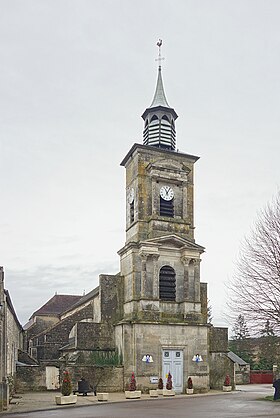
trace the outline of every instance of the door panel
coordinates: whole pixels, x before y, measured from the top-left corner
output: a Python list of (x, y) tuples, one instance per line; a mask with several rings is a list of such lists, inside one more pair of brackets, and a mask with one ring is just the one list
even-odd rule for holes
[(180, 394), (183, 390), (183, 351), (179, 350), (163, 350), (163, 361), (162, 368), (163, 374), (162, 378), (165, 386), (166, 385), (168, 373), (170, 372), (172, 376), (173, 389)]

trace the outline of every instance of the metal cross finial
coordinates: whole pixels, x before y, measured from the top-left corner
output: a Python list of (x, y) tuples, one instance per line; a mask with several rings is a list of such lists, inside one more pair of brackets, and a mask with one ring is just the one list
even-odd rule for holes
[(159, 49), (158, 54), (158, 59), (157, 57), (156, 61), (159, 61), (159, 68), (161, 68), (161, 61), (164, 60), (164, 57), (161, 56), (161, 49), (162, 43), (162, 39), (159, 39), (157, 43), (157, 45)]

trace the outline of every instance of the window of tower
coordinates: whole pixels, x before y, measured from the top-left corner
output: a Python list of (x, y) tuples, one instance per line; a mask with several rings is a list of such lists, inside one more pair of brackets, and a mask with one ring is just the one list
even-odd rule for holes
[(158, 122), (159, 120), (157, 116), (155, 115), (153, 115), (151, 119), (151, 124), (159, 123)]
[(130, 205), (130, 223), (133, 223), (134, 221), (134, 200)]
[(159, 277), (159, 297), (161, 300), (170, 301), (175, 301), (176, 299), (176, 275), (174, 270), (172, 267), (165, 265), (167, 266), (163, 266), (160, 270)]
[(160, 216), (169, 217), (174, 217), (174, 198), (171, 200), (167, 201), (160, 197)]
[(169, 124), (170, 122), (167, 116), (165, 114), (162, 118), (162, 120), (164, 120), (168, 122)]

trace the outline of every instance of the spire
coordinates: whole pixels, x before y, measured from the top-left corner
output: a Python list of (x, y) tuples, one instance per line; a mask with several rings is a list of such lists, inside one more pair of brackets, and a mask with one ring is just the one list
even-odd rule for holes
[(156, 45), (159, 47), (157, 62), (159, 60), (158, 75), (155, 93), (150, 107), (145, 110), (142, 117), (144, 119), (143, 144), (171, 150), (175, 150), (176, 144), (176, 140), (175, 121), (178, 116), (173, 108), (170, 107), (167, 101), (164, 90), (161, 72), (161, 62), (164, 58), (161, 55), (162, 40), (160, 38)]
[(170, 107), (167, 101), (164, 90), (162, 77), (161, 72), (161, 65), (159, 65), (158, 70), (158, 76), (156, 88), (152, 103), (150, 106), (150, 108), (160, 106), (166, 107), (170, 108)]

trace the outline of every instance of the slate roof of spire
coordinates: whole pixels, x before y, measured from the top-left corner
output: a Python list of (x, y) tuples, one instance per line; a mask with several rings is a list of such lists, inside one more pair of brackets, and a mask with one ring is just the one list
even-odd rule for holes
[(170, 107), (167, 101), (164, 90), (162, 77), (161, 72), (161, 66), (159, 66), (158, 71), (158, 76), (156, 88), (153, 100), (151, 105), (150, 108), (161, 106), (170, 108)]

